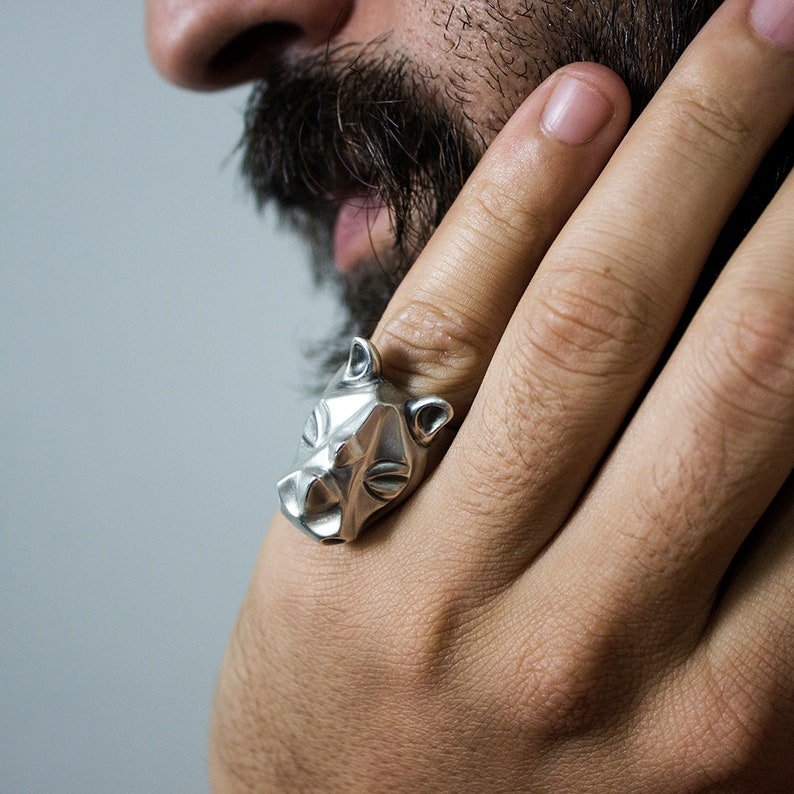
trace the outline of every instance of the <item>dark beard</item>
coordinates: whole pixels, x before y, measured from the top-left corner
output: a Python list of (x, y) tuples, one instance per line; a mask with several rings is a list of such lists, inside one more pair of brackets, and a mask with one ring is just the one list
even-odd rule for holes
[[(370, 49), (352, 61), (343, 57), (351, 48), (302, 61), (298, 67), (282, 65), (253, 89), (245, 116), (242, 171), (260, 206), (275, 201), (283, 220), (311, 243), (316, 280), (336, 288), (349, 315), (330, 341), (317, 346), (317, 352), (330, 369), (345, 359), (352, 335), (370, 336), (391, 295), (455, 199), (483, 152), (486, 144), (473, 138), (427, 90), (406, 60), (378, 60)], [(341, 276), (331, 260), (331, 236), (340, 198), (361, 195), (362, 190), (381, 199), (390, 210), (393, 240), (388, 250), (379, 252), (376, 262)]]
[[(454, 83), (422, 71), (408, 61), (385, 51), (385, 40), (362, 47), (348, 46), (297, 62), (277, 64), (254, 88), (246, 108), (242, 171), (260, 206), (275, 201), (284, 221), (312, 243), (315, 276), (337, 290), (348, 315), (331, 339), (314, 350), (328, 370), (343, 362), (352, 335), (370, 336), (398, 284), (459, 193), (491, 139), (523, 99), (543, 79), (563, 64), (585, 60), (605, 64), (623, 77), (632, 97), (634, 118), (642, 111), (687, 45), (716, 8), (720, 0), (648, 0), (626, 4), (610, 0), (541, 0), (523, 5), (523, 11), (499, 12), (500, 3), (488, 4), (489, 29), (500, 45), (486, 71), (493, 76), (494, 125), (482, 130), (467, 116), (467, 82), (457, 74)], [(378, 196), (391, 211), (393, 243), (372, 265), (342, 276), (331, 262), (331, 237), (339, 199), (361, 195), (362, 189)], [(691, 305), (693, 310), (790, 170), (794, 159), (794, 125), (789, 124), (752, 182), (707, 263)], [(501, 81), (526, 88), (512, 95), (501, 89)]]

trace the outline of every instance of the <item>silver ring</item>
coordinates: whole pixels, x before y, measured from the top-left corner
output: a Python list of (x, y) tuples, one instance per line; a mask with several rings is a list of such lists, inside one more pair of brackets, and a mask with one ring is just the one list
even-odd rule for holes
[(381, 376), (381, 356), (370, 341), (356, 336), (352, 341), (347, 364), (340, 369), (316, 404), (304, 427), (303, 435), (290, 472), (277, 483), (282, 512), (295, 526), (317, 542), (335, 544), (354, 540), (365, 527), (402, 502), (418, 487), (426, 473), (428, 449), (440, 430), (452, 419), (453, 409), (447, 401), (437, 396), (413, 398)]

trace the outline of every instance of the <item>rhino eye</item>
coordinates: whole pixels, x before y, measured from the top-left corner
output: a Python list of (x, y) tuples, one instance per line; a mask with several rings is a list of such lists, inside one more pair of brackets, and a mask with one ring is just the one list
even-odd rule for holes
[(408, 483), (410, 470), (407, 464), (395, 461), (381, 461), (368, 468), (364, 482), (365, 488), (373, 497), (382, 501), (390, 501), (400, 494)]
[(311, 447), (315, 447), (320, 441), (323, 435), (326, 422), (326, 415), (322, 406), (318, 404), (315, 406), (304, 427), (302, 441)]

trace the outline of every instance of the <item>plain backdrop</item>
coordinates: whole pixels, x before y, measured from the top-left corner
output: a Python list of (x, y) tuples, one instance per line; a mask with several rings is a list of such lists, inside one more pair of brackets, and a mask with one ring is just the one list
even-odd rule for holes
[(300, 350), (332, 325), (332, 302), (313, 296), (302, 247), (256, 214), (240, 183), (231, 153), (239, 136), (246, 91), (194, 96), (162, 83), (145, 58), (142, 3), (126, 0), (3, 0), (0, 44), (0, 791), (4, 794), (206, 792), (205, 736), (216, 670), (270, 516), (276, 507), (274, 482), (290, 460), (309, 404), (302, 385), (311, 371)]

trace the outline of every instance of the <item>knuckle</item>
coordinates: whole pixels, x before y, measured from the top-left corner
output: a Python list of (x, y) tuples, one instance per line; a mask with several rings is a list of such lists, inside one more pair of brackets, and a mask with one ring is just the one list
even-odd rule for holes
[[(788, 382), (791, 378), (794, 354), (792, 350), (794, 339), (794, 300), (785, 303), (777, 296), (773, 305), (768, 305), (760, 311), (745, 312), (732, 321), (727, 320), (727, 348), (734, 351), (733, 359), (736, 367), (746, 378), (773, 392), (781, 391), (775, 387), (776, 376), (782, 375)], [(784, 389), (784, 393), (789, 393), (789, 389)]]
[[(470, 518), (474, 528), (481, 527), (483, 521), (508, 529), (517, 525), (515, 498), (521, 498), (523, 507), (529, 511), (535, 498), (532, 482), (533, 464), (527, 457), (527, 449), (532, 446), (533, 422), (519, 418), (515, 411), (510, 414), (510, 427), (522, 427), (521, 433), (506, 432), (507, 421), (501, 406), (497, 412), (483, 412), (482, 433), (468, 435), (458, 440), (459, 455), (454, 457), (457, 466), (462, 467), (456, 479), (463, 485), (455, 489), (455, 503), (457, 512)], [(525, 406), (518, 410), (528, 411)], [(513, 472), (506, 477), (506, 471)]]
[(498, 235), (498, 243), (500, 247), (509, 247), (521, 250), (526, 246), (527, 236), (531, 237), (534, 231), (541, 232), (548, 223), (548, 209), (529, 200), (519, 186), (514, 184), (505, 184), (491, 180), (483, 180), (478, 186), (479, 190), (472, 198), (472, 207), (466, 216), (475, 240), (483, 235), (492, 240)]
[(764, 758), (780, 725), (780, 716), (767, 687), (748, 678), (743, 665), (724, 665), (718, 669), (711, 667), (697, 681), (697, 696), (687, 711), (686, 733), (690, 743), (688, 752), (695, 768), (699, 770), (704, 782), (722, 787), (733, 786), (755, 774), (764, 763)]
[(585, 374), (631, 374), (644, 367), (658, 335), (658, 326), (654, 319), (654, 300), (640, 288), (617, 277), (609, 265), (599, 270), (570, 268), (555, 272), (553, 281), (539, 298), (539, 310), (534, 313), (528, 331), (531, 345), (562, 368)]
[(430, 299), (418, 298), (400, 307), (386, 319), (380, 333), (380, 349), (394, 377), (409, 387), (427, 387), (427, 381), (431, 381), (435, 389), (440, 381), (448, 394), (459, 383), (470, 382), (482, 368), (487, 358), (491, 342), (491, 335), (485, 324)]
[(515, 648), (506, 658), (512, 667), (503, 679), (521, 683), (505, 694), (525, 718), (531, 720), (539, 738), (552, 745), (587, 736), (607, 735), (619, 729), (619, 724), (633, 712), (638, 691), (640, 670), (647, 674), (651, 661), (637, 653), (635, 649), (617, 650), (624, 644), (620, 622), (599, 607), (591, 606), (586, 618), (569, 610), (548, 615), (536, 628), (537, 643)]
[(544, 669), (537, 671), (532, 682), (534, 689), (524, 703), (527, 713), (533, 715), (533, 722), (537, 721), (540, 737), (551, 745), (581, 737), (608, 733), (615, 728), (630, 701), (627, 683), (612, 669), (602, 666), (596, 671), (583, 662), (580, 654), (572, 649), (566, 657), (548, 658), (543, 659)]
[(678, 569), (699, 552), (697, 548), (705, 542), (714, 509), (716, 482), (733, 481), (737, 477), (727, 470), (728, 465), (722, 453), (720, 438), (715, 441), (697, 435), (685, 449), (677, 449), (665, 455), (651, 465), (630, 509), (636, 521), (616, 530), (627, 543), (633, 562), (641, 576), (657, 579), (669, 574), (670, 569)]
[(446, 584), (435, 587), (436, 600), (428, 598), (413, 608), (412, 614), (401, 618), (399, 628), (400, 648), (392, 655), (388, 674), (403, 697), (411, 697), (431, 690), (442, 691), (466, 674), (461, 658), (470, 644), (469, 636), (477, 632), (475, 609), (468, 602), (468, 596)]
[(740, 107), (727, 96), (709, 91), (707, 87), (688, 87), (673, 91), (667, 102), (665, 128), (688, 148), (695, 148), (694, 160), (709, 162), (713, 159), (735, 166), (736, 159), (747, 147), (752, 135), (752, 126)]
[(712, 343), (703, 349), (700, 381), (704, 384), (705, 404), (712, 406), (707, 410), (726, 428), (744, 430), (751, 426), (768, 425), (789, 427), (794, 409), (794, 302), (777, 295), (762, 307), (756, 304), (719, 319), (711, 335)]

